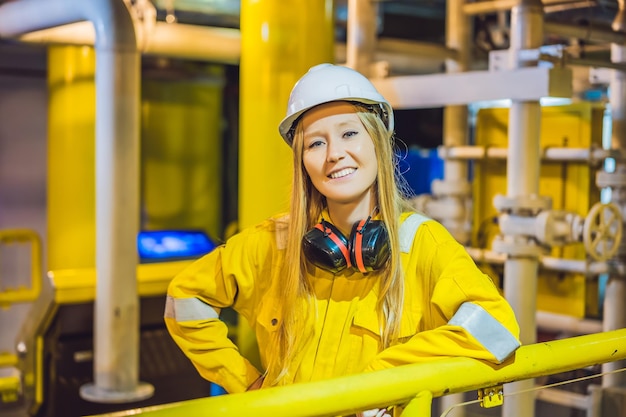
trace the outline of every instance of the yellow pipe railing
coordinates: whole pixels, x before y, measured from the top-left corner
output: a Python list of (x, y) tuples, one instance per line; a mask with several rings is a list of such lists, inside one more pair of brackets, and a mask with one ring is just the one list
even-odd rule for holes
[(35, 231), (28, 229), (6, 229), (0, 231), (0, 245), (17, 244), (21, 244), (30, 243), (31, 247), (30, 266), (30, 287), (24, 286), (13, 288), (6, 288), (2, 289), (6, 284), (0, 286), (0, 308), (6, 307), (16, 303), (21, 303), (34, 301), (38, 297), (41, 290), (43, 278), (41, 260), (41, 241), (38, 235)]
[(429, 415), (432, 398), (495, 386), (510, 382), (550, 375), (582, 368), (592, 365), (626, 359), (626, 329), (611, 331), (528, 345), (518, 349), (514, 358), (501, 365), (495, 365), (468, 358), (454, 357), (437, 359), (428, 363), (408, 365), (375, 372), (341, 377), (331, 380), (311, 382), (244, 393), (205, 398), (102, 415), (120, 417), (140, 414), (152, 417), (195, 416), (210, 416), (219, 415), (223, 417), (249, 415), (275, 417), (315, 417), (347, 415), (357, 411), (397, 404), (407, 406), (401, 416), (406, 417)]

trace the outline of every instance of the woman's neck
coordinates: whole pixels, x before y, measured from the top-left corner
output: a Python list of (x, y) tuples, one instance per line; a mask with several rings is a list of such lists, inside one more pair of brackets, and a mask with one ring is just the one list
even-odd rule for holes
[(376, 206), (370, 192), (370, 196), (359, 201), (359, 202), (343, 204), (335, 202), (328, 202), (328, 212), (330, 217), (330, 221), (346, 236), (350, 234), (353, 224), (372, 215), (372, 214)]

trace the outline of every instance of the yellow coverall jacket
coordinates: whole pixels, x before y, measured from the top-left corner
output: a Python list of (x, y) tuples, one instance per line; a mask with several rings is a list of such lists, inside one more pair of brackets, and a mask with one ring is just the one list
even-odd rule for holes
[[(464, 249), (440, 223), (417, 214), (404, 213), (400, 232), (402, 264), (405, 276), (405, 296), (400, 336), (396, 344), (382, 351), (376, 307), (379, 289), (378, 280), (360, 272), (345, 270), (336, 275), (314, 267), (310, 267), (318, 319), (315, 323), (314, 336), (307, 338), (307, 344), (293, 361), (290, 370), (290, 382), (311, 381), (419, 362), (442, 356), (463, 356), (501, 363), (519, 346), (519, 329), (513, 312), (490, 278), (480, 271)], [(241, 232), (213, 251), (196, 261), (174, 278), (169, 286), (165, 314), (166, 325), (173, 338), (204, 378), (221, 386), (231, 393), (244, 391), (260, 376), (260, 372), (243, 357), (227, 336), (227, 325), (219, 319), (220, 309), (231, 306), (249, 322), (256, 334), (262, 363), (266, 364), (272, 352), (267, 352), (271, 336), (281, 322), (278, 293), (281, 283), (281, 266), (285, 260), (280, 236), (281, 220), (274, 218)]]

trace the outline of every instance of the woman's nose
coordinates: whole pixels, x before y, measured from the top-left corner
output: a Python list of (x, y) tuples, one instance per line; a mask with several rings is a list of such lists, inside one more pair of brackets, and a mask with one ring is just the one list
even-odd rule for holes
[(327, 162), (335, 162), (345, 157), (345, 150), (340, 141), (334, 141), (330, 140), (328, 144), (327, 149)]

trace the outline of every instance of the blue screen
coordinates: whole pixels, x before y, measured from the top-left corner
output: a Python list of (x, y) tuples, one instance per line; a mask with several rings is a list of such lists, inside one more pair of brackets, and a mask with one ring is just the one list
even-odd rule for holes
[(199, 231), (161, 230), (159, 231), (141, 231), (138, 236), (137, 242), (138, 248), (138, 253), (141, 260), (162, 260), (198, 257), (210, 252), (216, 247), (216, 244), (210, 239), (206, 233)]

